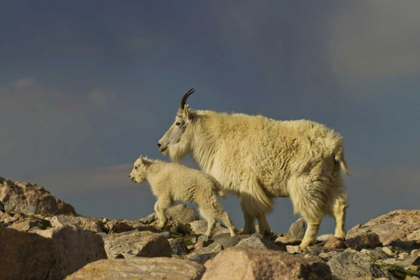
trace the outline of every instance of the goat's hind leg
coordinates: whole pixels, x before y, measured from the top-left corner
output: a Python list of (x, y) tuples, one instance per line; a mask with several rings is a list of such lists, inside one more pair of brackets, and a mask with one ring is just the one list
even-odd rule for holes
[(230, 217), (227, 212), (224, 211), (223, 210), (221, 215), (219, 215), (219, 220), (221, 220), (227, 227), (228, 228), (231, 235), (232, 236), (236, 236), (235, 229), (236, 231), (236, 227), (233, 224), (230, 218)]

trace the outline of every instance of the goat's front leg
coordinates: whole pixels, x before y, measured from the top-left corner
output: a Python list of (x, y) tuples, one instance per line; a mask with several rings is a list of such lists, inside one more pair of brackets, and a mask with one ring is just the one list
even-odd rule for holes
[(164, 227), (167, 221), (166, 215), (166, 211), (170, 206), (171, 205), (171, 201), (170, 197), (159, 197), (156, 203), (155, 202), (155, 207), (154, 207), (156, 215), (158, 220), (158, 224), (157, 227), (161, 229)]

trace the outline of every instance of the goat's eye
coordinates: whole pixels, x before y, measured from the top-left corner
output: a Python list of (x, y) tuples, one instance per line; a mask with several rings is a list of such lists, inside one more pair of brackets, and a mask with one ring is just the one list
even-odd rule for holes
[(138, 167), (135, 167), (135, 169), (138, 169)]
[(176, 126), (180, 126), (182, 124), (180, 122), (176, 122)]

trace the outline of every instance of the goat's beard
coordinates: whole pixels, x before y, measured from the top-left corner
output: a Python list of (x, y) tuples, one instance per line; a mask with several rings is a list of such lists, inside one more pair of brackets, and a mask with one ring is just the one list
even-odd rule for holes
[(182, 144), (182, 142), (179, 142), (179, 143), (172, 145), (169, 146), (167, 150), (168, 150), (169, 155), (172, 162), (179, 163), (190, 151), (189, 145)]

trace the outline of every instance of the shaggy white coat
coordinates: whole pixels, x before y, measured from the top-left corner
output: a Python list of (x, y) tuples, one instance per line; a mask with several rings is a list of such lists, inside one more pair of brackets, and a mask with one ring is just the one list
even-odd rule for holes
[(224, 189), (239, 195), (245, 220), (244, 233), (255, 233), (254, 221), (258, 220), (260, 231), (272, 231), (264, 215), (272, 211), (274, 197), (290, 197), (293, 204), (294, 213), (299, 213), (307, 223), (308, 227), (301, 245), (302, 249), (315, 242), (320, 223), (325, 214), (332, 215), (336, 220), (335, 236), (344, 240), (346, 233), (344, 227), (345, 213), (347, 206), (345, 188), (339, 168), (347, 175), (348, 171), (344, 157), (343, 139), (339, 134), (321, 124), (307, 120), (287, 121), (280, 121), (254, 115), (217, 113), (212, 111), (192, 110), (186, 105), (183, 110), (179, 110), (175, 122), (159, 142), (159, 147), (163, 154), (169, 154), (173, 161), (178, 162), (189, 153), (202, 170), (216, 178)]
[(176, 163), (172, 163), (140, 157), (134, 164), (130, 177), (133, 182), (141, 183), (147, 180), (151, 187), (152, 192), (157, 198), (154, 209), (158, 219), (158, 227), (163, 228), (167, 221), (165, 213), (168, 208), (176, 201), (189, 202), (196, 203), (201, 216), (208, 221), (207, 236), (211, 236), (217, 220), (221, 220), (229, 229), (231, 236), (235, 236), (234, 227), (227, 212), (225, 212), (219, 202), (218, 194), (224, 196), (223, 192), (220, 191), (221, 187), (219, 183), (211, 176), (201, 171), (193, 169), (187, 167)]

